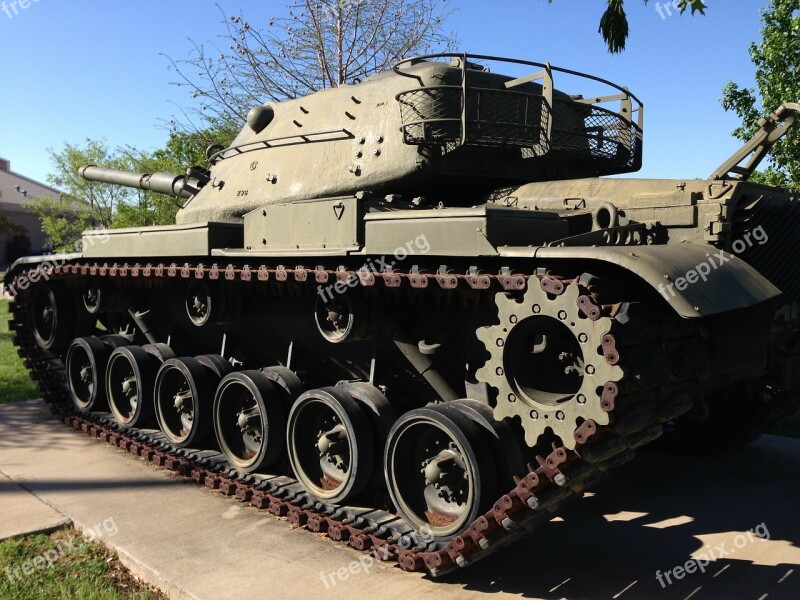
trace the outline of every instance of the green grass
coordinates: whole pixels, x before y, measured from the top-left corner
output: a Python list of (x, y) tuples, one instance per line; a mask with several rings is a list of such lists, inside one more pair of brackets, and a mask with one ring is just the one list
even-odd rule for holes
[(0, 543), (0, 598), (7, 600), (42, 600), (79, 598), (90, 600), (166, 600), (165, 596), (136, 580), (110, 551), (99, 542), (87, 543), (75, 529), (62, 529), (50, 535), (36, 535)]
[(0, 404), (37, 398), (41, 397), (36, 386), (29, 376), (11, 341), (13, 334), (8, 330), (9, 309), (8, 311), (9, 300), (0, 300)]

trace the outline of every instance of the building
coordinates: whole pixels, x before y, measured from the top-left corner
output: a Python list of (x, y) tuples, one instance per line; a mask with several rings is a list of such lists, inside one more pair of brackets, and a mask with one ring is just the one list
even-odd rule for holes
[[(0, 212), (12, 222), (24, 228), (24, 234), (28, 239), (30, 243), (28, 254), (36, 255), (41, 254), (45, 245), (45, 235), (42, 231), (40, 221), (30, 210), (31, 201), (37, 198), (47, 197), (60, 202), (61, 196), (59, 191), (46, 185), (14, 172), (10, 168), (10, 161), (0, 158)], [(14, 240), (15, 235), (0, 235), (0, 270), (4, 269), (17, 257), (13, 254), (19, 254), (20, 246), (24, 247), (28, 243), (23, 240)]]

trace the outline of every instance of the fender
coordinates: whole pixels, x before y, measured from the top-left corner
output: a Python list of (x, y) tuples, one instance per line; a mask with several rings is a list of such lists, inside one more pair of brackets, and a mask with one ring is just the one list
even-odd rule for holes
[[(729, 253), (705, 245), (691, 244), (653, 246), (563, 247), (544, 247), (536, 249), (533, 254), (536, 259), (592, 260), (616, 265), (634, 274), (660, 293), (677, 314), (684, 318), (700, 318), (754, 306), (780, 297), (782, 292), (746, 262)], [(16, 261), (6, 273), (5, 284), (11, 286), (16, 270), (45, 262), (55, 266), (82, 257), (80, 253), (21, 258)], [(507, 247), (499, 249), (502, 256), (531, 256), (531, 249)]]
[(552, 259), (593, 260), (617, 265), (637, 276), (661, 294), (677, 314), (688, 319), (705, 317), (749, 307), (779, 298), (782, 292), (746, 262), (731, 254), (706, 245), (696, 244), (676, 244), (672, 245), (644, 246), (571, 247), (545, 247), (535, 250), (536, 259)]
[(25, 289), (31, 284), (41, 279), (45, 280), (49, 277), (46, 272), (42, 271), (40, 275), (35, 279), (25, 279), (24, 283), (14, 281), (20, 271), (33, 268), (37, 266), (41, 267), (43, 266), (49, 269), (65, 265), (67, 263), (82, 258), (82, 253), (67, 253), (63, 254), (54, 254), (23, 257), (16, 260), (8, 269), (3, 279), (3, 283), (8, 293), (13, 296), (16, 295), (17, 290), (15, 286), (19, 286), (19, 289)]

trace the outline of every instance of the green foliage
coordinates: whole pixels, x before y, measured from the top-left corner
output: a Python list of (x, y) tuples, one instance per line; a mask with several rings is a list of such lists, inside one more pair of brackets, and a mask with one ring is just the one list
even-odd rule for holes
[(80, 167), (90, 165), (109, 168), (124, 169), (128, 165), (123, 157), (109, 149), (104, 140), (91, 140), (87, 139), (83, 147), (66, 143), (63, 150), (57, 153), (50, 149), (50, 156), (55, 168), (55, 173), (48, 176), (48, 183), (62, 191), (61, 203), (68, 206), (81, 205), (87, 210), (88, 218), (97, 226), (108, 227), (112, 221), (114, 209), (116, 205), (129, 199), (130, 193), (116, 186), (96, 185), (85, 180), (78, 172)]
[[(629, 32), (629, 23), (624, 7), (624, 0), (607, 0), (607, 6), (601, 18), (598, 31), (602, 36), (608, 47), (610, 53), (619, 53), (624, 51)], [(697, 12), (704, 15), (707, 7), (702, 0), (679, 0), (677, 8), (682, 15), (689, 7), (693, 16)], [(665, 0), (663, 4), (671, 4), (673, 0)], [(549, 4), (555, 0), (548, 0)], [(643, 1), (648, 5), (648, 0)]]
[(59, 252), (73, 252), (83, 230), (94, 228), (136, 227), (174, 223), (179, 202), (170, 197), (152, 192), (88, 181), (78, 174), (80, 167), (88, 165), (146, 173), (165, 171), (182, 175), (189, 166), (206, 165), (205, 150), (212, 143), (230, 144), (239, 129), (228, 121), (214, 121), (206, 129), (195, 132), (172, 131), (163, 148), (148, 153), (131, 147), (111, 149), (102, 140), (87, 140), (82, 146), (67, 143), (60, 152), (50, 150), (55, 172), (48, 177), (48, 182), (62, 191), (61, 202), (38, 198), (31, 207), (40, 219), (49, 243)]
[[(148, 191), (129, 188), (130, 198), (125, 202), (118, 204), (115, 208), (111, 228), (139, 227), (174, 223), (179, 201), (169, 196)], [(153, 154), (140, 151), (133, 148), (125, 148), (118, 151), (126, 158), (125, 170), (144, 173), (152, 173), (158, 171), (169, 171), (179, 173), (185, 171), (186, 165), (175, 170), (173, 160), (155, 159)], [(164, 166), (164, 162), (168, 162), (168, 166)]]
[[(785, 102), (800, 102), (800, 0), (771, 0), (762, 13), (762, 41), (750, 44), (750, 55), (755, 68), (756, 88), (745, 88), (731, 81), (724, 88), (721, 101), (723, 108), (736, 113), (742, 120), (742, 125), (733, 131), (733, 136), (746, 141), (756, 132), (758, 119), (771, 113)], [(760, 182), (786, 187), (800, 187), (800, 132), (797, 127), (774, 146), (771, 152), (771, 166), (750, 179)]]
[[(163, 171), (179, 174), (184, 173), (189, 166), (202, 166), (206, 164), (206, 149), (213, 144), (229, 145), (239, 131), (238, 127), (227, 121), (212, 123), (207, 129), (191, 132), (174, 130), (170, 134), (165, 147), (150, 153), (140, 151), (133, 148), (127, 148), (123, 152), (127, 159), (129, 170), (145, 173)], [(143, 190), (133, 190), (136, 197), (129, 202), (118, 205), (115, 212), (112, 227), (116, 228), (171, 224), (175, 222), (175, 216), (180, 206), (180, 201), (165, 195)]]
[(607, 44), (610, 53), (618, 53), (624, 50), (626, 41), (629, 34), (629, 26), (626, 14), (624, 10), (624, 0), (608, 0), (608, 6), (601, 18), (598, 30)]
[(78, 173), (80, 166), (91, 165), (112, 168), (125, 168), (127, 164), (119, 154), (110, 150), (102, 140), (87, 140), (83, 146), (66, 143), (60, 152), (49, 150), (55, 171), (48, 176), (48, 183), (61, 190), (61, 201), (44, 198), (36, 199), (30, 207), (40, 219), (49, 244), (57, 251), (73, 252), (83, 230), (97, 227), (104, 228), (110, 227), (116, 206), (129, 201), (132, 195), (129, 189), (101, 184), (92, 184), (81, 177)]
[(186, 170), (189, 166), (206, 164), (206, 149), (213, 144), (221, 144), (227, 147), (233, 140), (239, 132), (240, 126), (231, 120), (211, 119), (207, 128), (197, 131), (172, 131), (165, 147), (152, 153), (151, 159), (154, 166), (159, 167), (155, 170), (161, 170), (178, 173)]
[(82, 202), (76, 202), (71, 205), (45, 197), (37, 199), (31, 204), (31, 209), (40, 219), (47, 242), (55, 252), (75, 252), (83, 231), (90, 229), (95, 222), (91, 209)]

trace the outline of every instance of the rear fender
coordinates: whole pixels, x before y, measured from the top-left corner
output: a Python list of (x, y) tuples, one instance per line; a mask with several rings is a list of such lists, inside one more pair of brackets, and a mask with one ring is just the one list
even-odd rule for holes
[(747, 263), (733, 255), (706, 245), (692, 244), (676, 244), (676, 245), (609, 247), (544, 247), (536, 250), (535, 257), (539, 259), (587, 260), (616, 265), (640, 278), (659, 293), (679, 316), (687, 319), (706, 317), (750, 307), (773, 300), (776, 304), (782, 292)]

